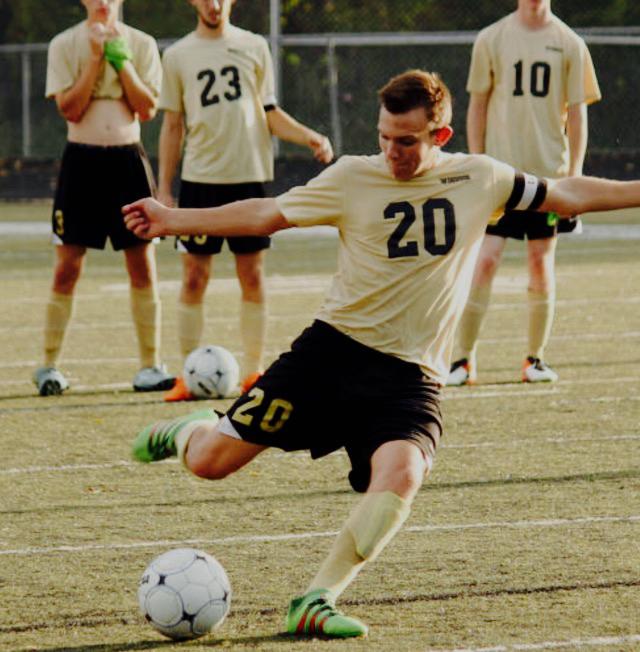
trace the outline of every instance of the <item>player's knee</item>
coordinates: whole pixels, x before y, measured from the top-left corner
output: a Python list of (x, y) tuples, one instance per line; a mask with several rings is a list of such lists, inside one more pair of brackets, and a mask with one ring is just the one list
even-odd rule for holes
[(413, 497), (419, 490), (423, 482), (425, 474), (425, 467), (408, 462), (399, 463), (376, 474), (372, 478), (370, 489), (379, 490), (389, 490), (403, 497)]
[(54, 274), (53, 284), (55, 291), (65, 294), (69, 294), (75, 287), (80, 275), (82, 266), (80, 261), (74, 262), (76, 261), (63, 264), (56, 267)]
[(493, 252), (488, 254), (485, 254), (477, 260), (476, 276), (485, 279), (492, 279), (495, 274), (500, 263), (501, 257)]
[(209, 272), (204, 270), (195, 268), (189, 270), (185, 275), (183, 282), (183, 290), (190, 295), (196, 295), (201, 296), (205, 291), (209, 281)]
[(263, 285), (263, 274), (258, 270), (251, 270), (249, 271), (245, 271), (240, 278), (240, 281), (243, 292), (251, 294), (259, 293), (262, 289)]

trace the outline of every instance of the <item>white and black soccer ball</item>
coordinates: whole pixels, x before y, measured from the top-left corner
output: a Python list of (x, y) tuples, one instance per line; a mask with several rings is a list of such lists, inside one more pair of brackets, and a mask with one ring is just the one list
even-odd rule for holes
[(239, 366), (234, 356), (226, 349), (220, 346), (208, 345), (193, 350), (186, 358), (183, 373), (185, 383), (191, 394), (196, 398), (207, 399), (215, 399), (227, 397), (238, 385), (239, 379)]
[(190, 548), (179, 548), (163, 553), (154, 559), (145, 570), (140, 580), (138, 590), (138, 599), (141, 612), (149, 623), (157, 630), (169, 638), (176, 640), (194, 639), (204, 635), (221, 625), (230, 609), (231, 589), (227, 575), (221, 564), (211, 554)]

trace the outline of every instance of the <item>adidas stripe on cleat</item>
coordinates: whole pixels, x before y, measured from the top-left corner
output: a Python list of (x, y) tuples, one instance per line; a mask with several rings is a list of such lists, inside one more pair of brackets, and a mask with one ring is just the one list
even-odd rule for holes
[(134, 458), (141, 462), (150, 462), (159, 461), (167, 458), (176, 455), (175, 437), (184, 426), (193, 421), (200, 420), (210, 420), (215, 424), (218, 420), (218, 416), (214, 410), (210, 408), (194, 412), (188, 415), (169, 420), (162, 420), (149, 425), (142, 429), (135, 438), (132, 447), (132, 451)]
[(367, 626), (356, 618), (346, 616), (335, 608), (329, 592), (319, 588), (301, 597), (295, 598), (291, 601), (287, 617), (287, 629), (288, 633), (300, 636), (321, 636), (337, 638), (362, 637), (367, 635), (368, 631)]

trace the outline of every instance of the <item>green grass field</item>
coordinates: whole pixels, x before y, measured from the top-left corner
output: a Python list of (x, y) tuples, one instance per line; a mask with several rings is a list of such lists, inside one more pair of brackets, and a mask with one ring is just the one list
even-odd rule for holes
[[(7, 223), (47, 220), (48, 204), (0, 205), (0, 280), (0, 443), (0, 651), (23, 652), (39, 650), (106, 652), (148, 650), (374, 651), (385, 652), (552, 650), (640, 650), (640, 319), (639, 228), (562, 237), (558, 249), (558, 299), (555, 326), (547, 357), (561, 377), (555, 386), (529, 386), (518, 382), (526, 343), (526, 271), (522, 245), (510, 243), (481, 337), (478, 386), (446, 389), (443, 403), (446, 431), (433, 472), (417, 498), (407, 525), (377, 560), (346, 591), (339, 605), (370, 624), (370, 638), (360, 641), (294, 640), (283, 633), (283, 617), (289, 598), (305, 587), (357, 497), (347, 483), (348, 460), (341, 452), (312, 463), (306, 455), (269, 451), (235, 476), (218, 483), (196, 480), (172, 462), (139, 466), (130, 461), (129, 444), (136, 431), (150, 420), (182, 414), (194, 405), (163, 403), (160, 394), (133, 394), (130, 383), (137, 369), (137, 348), (128, 309), (127, 279), (119, 253), (90, 252), (61, 364), (73, 387), (64, 397), (39, 398), (29, 378), (40, 358), (43, 307), (50, 283), (52, 252), (46, 235), (21, 235)], [(165, 640), (147, 625), (137, 611), (137, 581), (149, 561), (161, 551), (192, 544), (215, 555), (227, 569), (233, 588), (232, 610), (224, 626), (210, 637), (178, 645)], [(335, 264), (336, 238), (313, 233), (276, 237), (268, 262), (270, 306), (268, 356), (273, 359), (314, 316)], [(223, 345), (240, 356), (237, 326), (239, 296), (231, 259), (226, 252), (217, 263), (208, 297), (205, 341)], [(180, 358), (174, 332), (180, 267), (169, 241), (158, 246), (166, 362), (177, 372)], [(613, 222), (638, 225), (635, 216), (625, 213)], [(327, 427), (338, 417), (327, 404)]]

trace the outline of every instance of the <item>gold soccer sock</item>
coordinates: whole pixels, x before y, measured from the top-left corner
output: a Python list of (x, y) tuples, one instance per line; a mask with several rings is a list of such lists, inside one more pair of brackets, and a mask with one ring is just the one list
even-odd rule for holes
[(247, 301), (242, 301), (240, 308), (240, 326), (244, 355), (241, 370), (241, 378), (245, 378), (251, 374), (263, 371), (263, 359), (266, 336), (267, 315), (266, 304)]
[(455, 359), (467, 358), (469, 360), (474, 360), (479, 332), (487, 311), (490, 300), (492, 286), (489, 284), (484, 286), (472, 287), (458, 329), (458, 344), (459, 354), (455, 356)]
[(400, 528), (410, 513), (410, 502), (390, 491), (367, 493), (354, 508), (336, 539), (327, 557), (305, 593), (321, 588), (330, 591), (334, 599), (340, 595), (366, 563), (375, 559)]
[(190, 304), (179, 301), (178, 306), (178, 335), (180, 348), (183, 358), (187, 357), (191, 351), (198, 347), (201, 341), (204, 325), (204, 307), (203, 303)]
[(535, 292), (528, 289), (529, 323), (529, 343), (528, 355), (543, 359), (544, 349), (549, 339), (554, 317), (555, 305), (555, 290), (544, 292)]
[(52, 291), (46, 306), (44, 337), (44, 363), (46, 367), (55, 367), (59, 358), (68, 323), (72, 314), (74, 299), (73, 294), (62, 294)]
[(156, 287), (136, 288), (132, 286), (130, 290), (131, 310), (137, 333), (141, 366), (145, 368), (160, 365), (159, 354), (160, 350), (161, 316), (161, 306)]

